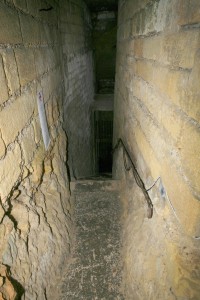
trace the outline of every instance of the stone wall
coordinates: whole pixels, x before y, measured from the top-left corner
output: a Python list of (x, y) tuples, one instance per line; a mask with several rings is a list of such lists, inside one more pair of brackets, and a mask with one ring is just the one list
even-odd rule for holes
[[(199, 82), (200, 66), (199, 62), (200, 48), (200, 1), (175, 0), (171, 1), (158, 0), (136, 1), (119, 1), (117, 64), (115, 95), (114, 145), (119, 137), (123, 138), (131, 153), (134, 162), (146, 188), (150, 187), (155, 180), (161, 177), (149, 192), (154, 206), (154, 217), (150, 220), (145, 219), (144, 206), (144, 196), (135, 188), (133, 176), (130, 172), (123, 175), (125, 213), (124, 218), (124, 240), (125, 274), (127, 299), (132, 299), (130, 295), (135, 295), (135, 299), (199, 299), (200, 295), (199, 285), (200, 275), (199, 263), (200, 211), (200, 176), (199, 171), (200, 127)], [(114, 169), (118, 176), (122, 176), (123, 164), (119, 165), (115, 164)]]
[[(57, 0), (41, 1), (26, 1), (11, 0), (7, 1), (0, 1), (0, 17), (1, 21), (0, 36), (0, 84), (1, 88), (0, 97), (0, 240), (0, 299), (15, 299), (16, 293), (19, 299), (33, 300), (54, 299), (52, 291), (61, 272), (70, 250), (70, 239), (71, 225), (68, 180), (66, 169), (66, 135), (62, 128), (64, 91), (62, 71), (63, 60), (61, 54), (61, 35), (58, 25), (60, 10)], [(37, 103), (38, 92), (42, 92), (44, 98), (47, 120), (51, 141), (49, 148), (45, 150), (40, 127)]]
[(93, 149), (92, 113), (91, 111), (94, 98), (94, 86), (93, 63), (93, 58), (91, 42), (91, 29), (92, 27), (89, 13), (86, 4), (81, 0), (72, 0), (68, 1), (62, 0), (61, 21), (61, 30), (64, 74), (65, 90), (64, 119), (64, 124), (67, 134), (69, 142), (68, 154), (69, 160), (70, 174), (72, 178), (79, 178), (93, 175), (94, 171), (93, 154)]
[(117, 26), (117, 11), (100, 11), (92, 13), (93, 33), (93, 45), (95, 62), (96, 88), (96, 93), (103, 94), (101, 93), (108, 94), (113, 94), (114, 90), (115, 69), (116, 57), (116, 48)]

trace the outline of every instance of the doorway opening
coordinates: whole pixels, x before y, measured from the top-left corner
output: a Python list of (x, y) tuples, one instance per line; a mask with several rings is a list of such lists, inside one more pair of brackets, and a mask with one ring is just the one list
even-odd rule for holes
[(95, 129), (95, 158), (96, 174), (104, 175), (108, 175), (112, 173), (112, 149), (113, 127), (113, 111), (95, 111), (94, 113)]

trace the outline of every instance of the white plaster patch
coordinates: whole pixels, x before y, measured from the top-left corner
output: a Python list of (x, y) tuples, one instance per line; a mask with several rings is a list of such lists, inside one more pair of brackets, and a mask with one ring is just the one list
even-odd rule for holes
[(37, 100), (39, 116), (40, 122), (42, 133), (44, 143), (46, 151), (48, 149), (50, 142), (50, 137), (47, 124), (45, 108), (44, 103), (43, 93), (41, 91), (37, 93), (39, 94), (38, 95)]

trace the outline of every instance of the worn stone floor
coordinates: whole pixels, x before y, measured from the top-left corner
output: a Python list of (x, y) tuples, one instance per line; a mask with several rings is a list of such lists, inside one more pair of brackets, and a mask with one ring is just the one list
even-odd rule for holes
[(119, 196), (116, 188), (118, 183), (110, 180), (104, 181), (94, 181), (88, 180), (72, 184), (74, 203), (76, 230), (76, 239), (72, 261), (62, 281), (61, 294), (60, 300), (68, 299), (71, 300), (75, 299), (102, 300), (124, 300), (123, 296), (120, 292), (122, 267), (120, 257), (121, 244), (120, 237), (120, 224), (121, 208)]

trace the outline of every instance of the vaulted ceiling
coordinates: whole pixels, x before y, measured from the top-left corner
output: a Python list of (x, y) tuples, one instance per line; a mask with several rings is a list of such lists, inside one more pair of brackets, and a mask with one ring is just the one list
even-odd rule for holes
[(85, 0), (86, 4), (87, 4), (91, 11), (95, 11), (110, 10), (117, 10), (117, 6), (118, 0)]

